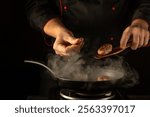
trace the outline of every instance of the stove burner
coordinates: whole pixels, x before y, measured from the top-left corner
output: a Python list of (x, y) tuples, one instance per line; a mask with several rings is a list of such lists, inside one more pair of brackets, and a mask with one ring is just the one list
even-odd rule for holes
[(117, 94), (113, 91), (105, 91), (97, 93), (84, 93), (76, 92), (75, 90), (65, 89), (61, 89), (60, 91), (60, 95), (62, 99), (73, 100), (84, 100), (88, 99), (97, 100), (107, 100), (114, 99), (116, 95)]

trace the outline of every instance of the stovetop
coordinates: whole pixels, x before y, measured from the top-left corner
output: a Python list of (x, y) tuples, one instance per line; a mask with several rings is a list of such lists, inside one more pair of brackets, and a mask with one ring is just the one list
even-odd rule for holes
[[(123, 100), (150, 100), (150, 95), (127, 95), (125, 99), (120, 99)], [(59, 100), (57, 97), (52, 99), (48, 98), (50, 97), (44, 96), (28, 96), (27, 100)], [(120, 100), (119, 98), (118, 100)], [(117, 99), (116, 98), (116, 100), (117, 100)]]
[[(128, 100), (137, 99), (136, 97), (138, 97), (138, 99), (141, 98), (140, 96), (128, 95), (126, 95), (118, 90), (113, 90), (107, 91), (102, 93), (102, 92), (95, 94), (90, 95), (87, 93), (82, 93), (76, 92), (72, 90), (69, 90), (69, 93), (67, 88), (67, 91), (66, 89), (62, 89), (58, 92), (52, 92), (47, 96), (28, 96), (28, 100)], [(142, 99), (144, 97), (143, 95)], [(150, 100), (150, 95), (149, 98)]]

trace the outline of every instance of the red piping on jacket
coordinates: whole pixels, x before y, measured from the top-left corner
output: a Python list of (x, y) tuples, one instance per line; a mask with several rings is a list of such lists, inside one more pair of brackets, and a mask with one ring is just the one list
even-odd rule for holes
[(60, 12), (61, 17), (62, 15), (62, 0), (59, 0)]

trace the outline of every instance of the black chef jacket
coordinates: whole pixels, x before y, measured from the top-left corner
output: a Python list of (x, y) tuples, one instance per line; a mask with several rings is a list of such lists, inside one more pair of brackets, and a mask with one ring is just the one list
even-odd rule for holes
[(67, 28), (71, 30), (75, 35), (76, 36), (81, 36), (85, 38), (86, 45), (91, 45), (86, 47), (97, 48), (100, 44), (102, 42), (108, 42), (113, 44), (114, 45), (118, 45), (123, 31), (130, 24), (132, 20), (139, 18), (146, 20), (149, 24), (150, 20), (150, 0), (33, 0), (26, 0), (25, 6), (27, 13), (27, 15), (31, 25), (38, 30), (42, 31), (43, 33), (43, 28), (47, 21), (55, 17), (60, 17), (60, 18)]

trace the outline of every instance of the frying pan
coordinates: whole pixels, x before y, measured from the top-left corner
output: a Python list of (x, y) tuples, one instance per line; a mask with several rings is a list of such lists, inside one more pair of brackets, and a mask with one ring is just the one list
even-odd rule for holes
[(89, 75), (90, 78), (86, 79), (74, 79), (70, 77), (59, 76), (56, 74), (55, 73), (51, 68), (44, 64), (40, 62), (36, 61), (28, 60), (23, 61), (26, 63), (28, 63), (35, 64), (40, 66), (47, 70), (48, 71), (50, 76), (57, 82), (59, 87), (62, 88), (67, 89), (71, 89), (75, 90), (79, 92), (88, 92), (93, 93), (98, 92), (105, 89), (105, 90), (108, 89), (112, 89), (118, 87), (122, 84), (123, 80), (124, 82), (126, 78), (127, 77), (125, 73), (126, 72), (121, 71), (117, 71), (114, 69), (109, 69), (107, 68), (100, 71), (99, 76), (99, 77), (104, 76), (110, 77), (109, 78), (109, 80), (104, 80), (106, 81), (100, 80), (102, 81), (97, 80), (97, 77), (93, 77)]

